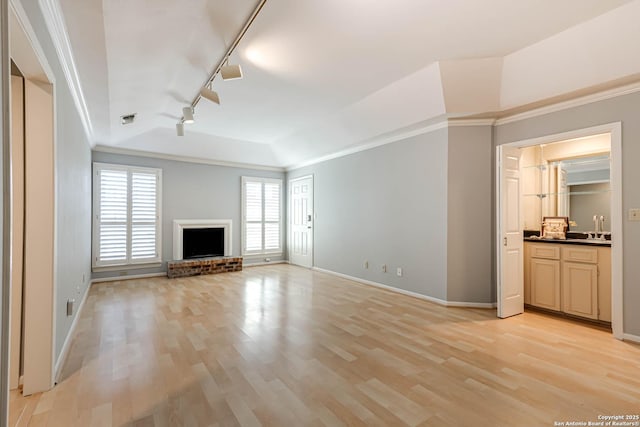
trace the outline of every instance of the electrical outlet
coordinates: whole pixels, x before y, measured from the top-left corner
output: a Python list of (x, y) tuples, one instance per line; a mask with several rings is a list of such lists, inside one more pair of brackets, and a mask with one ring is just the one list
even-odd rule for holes
[(368, 269), (369, 268), (369, 264), (368, 261), (364, 261), (363, 265), (365, 269)]
[(628, 214), (628, 220), (631, 221), (640, 221), (640, 209), (635, 208), (633, 209), (629, 209)]
[(398, 267), (396, 272), (398, 277), (402, 277), (402, 268)]
[(271, 259), (269, 258), (264, 258), (264, 261), (267, 262), (271, 262)]
[(387, 268), (386, 264), (383, 264), (382, 267), (382, 272), (386, 273), (387, 272)]

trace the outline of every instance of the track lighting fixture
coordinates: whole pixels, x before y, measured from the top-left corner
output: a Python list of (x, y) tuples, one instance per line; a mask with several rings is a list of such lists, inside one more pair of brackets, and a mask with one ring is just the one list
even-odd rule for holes
[(240, 65), (228, 65), (228, 62), (227, 65), (221, 67), (220, 71), (221, 77), (222, 75), (223, 80), (230, 80), (241, 79), (243, 75), (242, 74), (242, 70)]
[(228, 80), (241, 79), (243, 76), (240, 65), (229, 65), (229, 58), (245, 34), (260, 12), (267, 0), (258, 0), (255, 8), (234, 40), (220, 60), (217, 66), (205, 82), (199, 92), (188, 107), (183, 108), (183, 117), (176, 125), (176, 131), (178, 136), (184, 136), (184, 124), (194, 123), (194, 109), (202, 98), (204, 98), (219, 105), (220, 101), (218, 93), (212, 90), (211, 86), (215, 77), (220, 74), (223, 80)]
[(201, 97), (202, 97), (206, 99), (219, 105), (220, 105), (220, 101), (218, 93), (214, 91), (210, 88), (205, 86), (201, 89), (200, 93)]
[(183, 110), (183, 123), (185, 123), (189, 124), (194, 123), (193, 108), (194, 107), (184, 107)]

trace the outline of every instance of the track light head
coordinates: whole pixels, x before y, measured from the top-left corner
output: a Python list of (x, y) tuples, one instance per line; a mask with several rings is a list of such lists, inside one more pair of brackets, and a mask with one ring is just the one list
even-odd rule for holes
[(242, 72), (240, 65), (226, 65), (221, 67), (220, 72), (221, 75), (224, 80), (231, 80), (240, 79), (243, 77)]
[(176, 124), (176, 128), (177, 136), (181, 137), (184, 136), (184, 124), (181, 122), (180, 122)]
[(207, 87), (203, 87), (200, 91), (200, 95), (204, 98), (219, 105), (220, 105), (220, 101), (218, 93)]
[(194, 123), (193, 108), (191, 107), (184, 107), (183, 110), (183, 123), (188, 123), (186, 124)]

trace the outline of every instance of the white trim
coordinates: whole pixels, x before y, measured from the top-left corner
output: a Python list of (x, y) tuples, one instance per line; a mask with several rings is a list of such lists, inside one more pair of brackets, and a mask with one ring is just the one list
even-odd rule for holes
[(152, 152), (118, 147), (113, 147), (102, 145), (97, 145), (92, 149), (94, 151), (106, 153), (141, 157), (184, 162), (191, 163), (212, 165), (245, 169), (260, 170), (278, 172), (284, 172), (285, 168), (281, 167), (260, 165), (256, 164), (231, 162), (209, 159), (199, 158), (169, 154)]
[(629, 334), (625, 333), (624, 335), (623, 333), (623, 340), (638, 343), (640, 343), (640, 336)]
[[(612, 326), (613, 336), (618, 339), (624, 339), (623, 292), (623, 219), (624, 221), (622, 198), (622, 126), (620, 121), (556, 134), (538, 137), (502, 144), (497, 147), (505, 145), (516, 147), (524, 147), (568, 140), (602, 134), (610, 134), (611, 142), (611, 174), (610, 179), (612, 196), (611, 203), (611, 224), (612, 240), (611, 251), (612, 273)], [(496, 212), (499, 212), (499, 188), (496, 186)], [(498, 243), (497, 256), (497, 268), (500, 268), (500, 246)]]
[[(265, 178), (261, 177), (241, 176), (241, 256), (246, 257), (256, 257), (272, 255), (277, 256), (283, 255), (284, 251), (283, 246), (283, 236), (284, 232), (283, 221), (284, 216), (283, 207), (284, 202), (283, 191), (283, 180), (275, 178)], [(262, 219), (260, 222), (262, 225), (262, 250), (258, 251), (246, 251), (246, 207), (246, 184), (249, 182), (257, 182), (261, 183), (262, 193)], [(264, 188), (266, 183), (279, 185), (279, 200), (280, 204), (279, 209), (279, 217), (278, 221), (279, 227), (279, 247), (276, 249), (265, 249), (265, 224), (270, 223), (275, 223), (275, 221), (266, 221), (264, 213), (265, 207)], [(259, 221), (252, 221), (251, 222), (256, 223)]]
[(450, 119), (448, 121), (448, 127), (460, 127), (483, 126), (493, 126), (496, 120), (493, 117), (488, 119), (458, 119), (460, 120)]
[(163, 266), (162, 262), (153, 262), (146, 264), (130, 264), (114, 265), (99, 267), (92, 267), (92, 272), (98, 272), (121, 271), (138, 270), (142, 269), (157, 268)]
[(57, 0), (39, 0), (40, 7), (42, 11), (44, 20), (47, 27), (58, 56), (59, 61), (76, 107), (87, 138), (91, 146), (95, 145), (93, 138), (93, 129), (85, 97), (84, 96), (77, 68), (74, 61), (72, 49), (64, 21), (63, 15)]
[(51, 84), (55, 85), (56, 81), (55, 76), (42, 47), (30, 23), (27, 14), (19, 0), (10, 0), (9, 4), (10, 8), (10, 11), (14, 16), (23, 33), (27, 39), (44, 73)]
[(631, 84), (580, 97), (546, 106), (532, 109), (524, 112), (501, 118), (495, 121), (495, 125), (498, 126), (540, 116), (601, 101), (638, 92), (640, 91), (640, 82)]
[[(92, 169), (92, 265), (92, 269), (98, 272), (100, 268), (113, 266), (126, 267), (134, 265), (145, 265), (162, 262), (162, 169), (96, 162), (92, 162)], [(103, 261), (98, 259), (100, 239), (100, 214), (101, 184), (99, 176), (101, 170), (121, 171), (127, 173), (127, 204), (126, 227), (127, 232), (126, 243), (126, 259), (122, 260)], [(155, 258), (132, 260), (132, 244), (131, 233), (133, 228), (132, 213), (132, 177), (135, 172), (148, 174), (156, 176), (156, 254)]]
[(491, 126), (495, 124), (495, 119), (491, 118), (489, 119), (444, 119), (441, 121), (412, 130), (399, 130), (394, 132), (373, 138), (367, 143), (348, 148), (329, 154), (286, 167), (286, 171), (292, 171), (304, 167), (368, 150), (381, 146), (401, 141), (416, 136), (451, 127), (484, 126)]
[(96, 278), (91, 280), (91, 285), (98, 283), (110, 282), (130, 280), (139, 279), (151, 278), (156, 277), (167, 277), (167, 272), (159, 272), (157, 273), (151, 273), (135, 275), (119, 276), (112, 277)]
[(311, 270), (332, 275), (363, 284), (379, 288), (396, 293), (424, 300), (448, 307), (475, 308), (485, 308), (492, 309), (496, 307), (496, 303), (484, 303), (466, 302), (448, 301), (441, 299), (409, 291), (372, 281), (317, 267), (312, 267)]
[(289, 264), (289, 260), (275, 260), (273, 261), (265, 262), (247, 263), (243, 263), (243, 268), (248, 267), (253, 267), (269, 265), (278, 264)]
[(224, 232), (224, 256), (231, 256), (232, 250), (232, 219), (198, 219), (196, 220), (173, 220), (173, 260), (183, 260), (183, 230), (186, 229), (211, 228), (223, 228)]
[(71, 343), (73, 339), (77, 325), (89, 293), (92, 284), (90, 280), (81, 301), (76, 310), (75, 316), (72, 321), (72, 323), (62, 347), (59, 357), (55, 364), (54, 371), (54, 382), (57, 383), (71, 346)]
[(395, 133), (391, 135), (373, 138), (371, 142), (345, 149), (326, 155), (315, 158), (293, 165), (286, 167), (286, 171), (292, 171), (304, 167), (353, 154), (363, 151), (369, 150), (377, 147), (401, 141), (411, 137), (432, 132), (438, 130), (448, 128), (448, 120), (443, 121), (413, 130)]

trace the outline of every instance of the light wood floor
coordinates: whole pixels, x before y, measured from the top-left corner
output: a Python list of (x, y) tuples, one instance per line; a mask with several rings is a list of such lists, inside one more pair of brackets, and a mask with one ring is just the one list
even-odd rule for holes
[(284, 265), (247, 268), (242, 272), (173, 280), (162, 278), (96, 284), (91, 288), (60, 382), (51, 392), (26, 398), (12, 394), (11, 425), (50, 426), (352, 426), (552, 426), (555, 421), (598, 421), (598, 415), (640, 414), (640, 346), (616, 340), (605, 331), (531, 312), (505, 320), (496, 319), (494, 310), (448, 308), (305, 269)]

